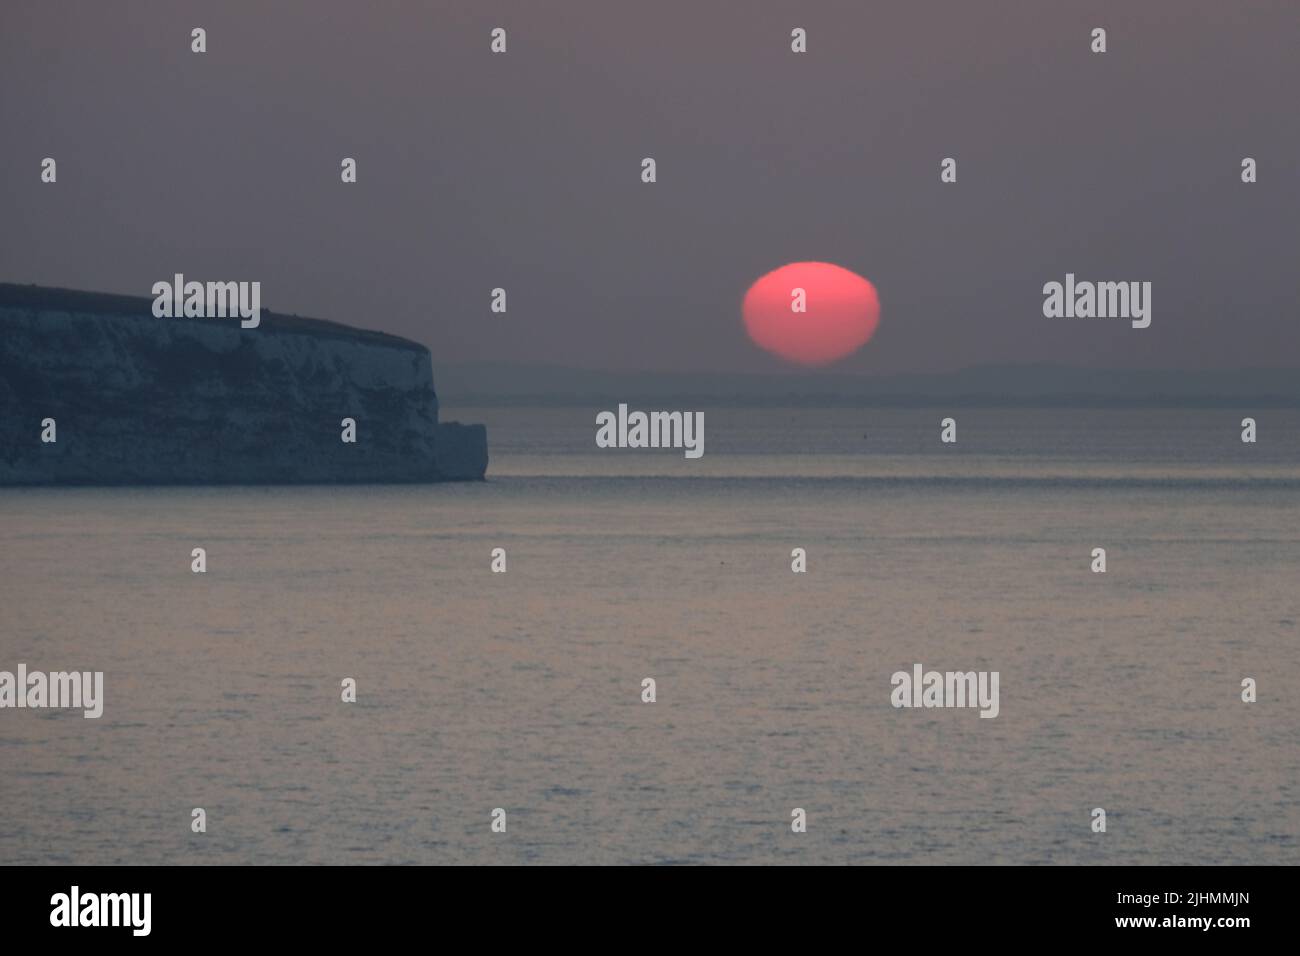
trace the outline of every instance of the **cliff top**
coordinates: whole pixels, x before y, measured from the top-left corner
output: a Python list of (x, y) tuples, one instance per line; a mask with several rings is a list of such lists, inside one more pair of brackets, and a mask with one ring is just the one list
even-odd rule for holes
[[(180, 318), (158, 319), (152, 314), (153, 298), (93, 292), (27, 284), (0, 283), (0, 308), (12, 308), (37, 311), (119, 315), (156, 321), (208, 323), (219, 320), (204, 318)], [(413, 350), (428, 351), (425, 347), (413, 341), (386, 333), (358, 328), (327, 320), (282, 314), (263, 307), (261, 311), (262, 327), (255, 332), (276, 331), (364, 340), (372, 343)]]

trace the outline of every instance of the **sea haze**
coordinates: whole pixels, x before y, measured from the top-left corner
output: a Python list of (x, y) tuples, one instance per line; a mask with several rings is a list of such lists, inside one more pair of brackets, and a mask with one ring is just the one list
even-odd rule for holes
[[(491, 442), (488, 482), (450, 485), (0, 490), (0, 668), (104, 670), (104, 717), (30, 709), (0, 713), (1, 858), (11, 863), (853, 862), (858, 863), (1296, 863), (1300, 833), (1300, 654), (1300, 411), (1260, 410), (1256, 445), (1240, 442), (1241, 409), (705, 408), (705, 456), (595, 448), (595, 407), (444, 407), (443, 418), (486, 422)], [(990, 720), (969, 709), (892, 709), (890, 675), (918, 662), (931, 669), (1000, 671), (1000, 715)], [(957, 418), (957, 445), (939, 443), (940, 418)], [(207, 548), (208, 573), (190, 573), (190, 550)], [(808, 574), (791, 574), (790, 550), (807, 549)], [(1107, 548), (1108, 572), (1089, 572), (1092, 548)], [(208, 833), (190, 833), (191, 808), (207, 810)], [(792, 808), (807, 809), (808, 833), (790, 833)], [(507, 834), (489, 832), (494, 807), (508, 810)], [(507, 550), (508, 573), (490, 573), (492, 548)], [(1242, 678), (1258, 680), (1258, 703), (1240, 701)], [(340, 702), (342, 678), (356, 678), (358, 703)], [(642, 678), (657, 680), (658, 702), (640, 703)], [(1092, 808), (1107, 809), (1108, 832), (1090, 832)]]

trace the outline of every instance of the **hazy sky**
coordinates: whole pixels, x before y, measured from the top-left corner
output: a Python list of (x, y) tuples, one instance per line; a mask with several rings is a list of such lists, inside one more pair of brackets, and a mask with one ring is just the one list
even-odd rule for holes
[[(602, 0), (238, 2), (6, 0), (0, 6), (0, 279), (142, 295), (178, 270), (195, 279), (261, 280), (265, 306), (385, 330), (429, 344), (437, 361), (529, 361), (607, 369), (763, 371), (781, 366), (746, 339), (738, 304), (752, 279), (790, 260), (826, 259), (866, 275), (880, 290), (881, 329), (863, 351), (832, 369), (867, 373), (941, 370), (988, 362), (1048, 361), (1101, 366), (1201, 368), (1299, 364), (1300, 186), (1300, 3), (1295, 0), (1059, 0), (627, 1)], [(1052, 320), (1042, 317), (1042, 284), (1073, 271), (1080, 279), (1152, 281), (1152, 327), (1137, 331), (1121, 320)], [(1241, 157), (1258, 159), (1259, 183), (1240, 183)], [(489, 30), (508, 29), (508, 53), (489, 53)], [(42, 157), (58, 159), (58, 184), (38, 181)], [(492, 287), (508, 289), (508, 314), (488, 311)], [(939, 161), (957, 158), (958, 184), (939, 183)], [(1092, 27), (1108, 28), (1108, 53), (1089, 52)], [(340, 183), (342, 157), (358, 159), (359, 183)], [(191, 27), (207, 28), (208, 53), (190, 53)], [(807, 29), (809, 53), (790, 53), (790, 30)], [(658, 183), (640, 182), (640, 160), (657, 159)]]

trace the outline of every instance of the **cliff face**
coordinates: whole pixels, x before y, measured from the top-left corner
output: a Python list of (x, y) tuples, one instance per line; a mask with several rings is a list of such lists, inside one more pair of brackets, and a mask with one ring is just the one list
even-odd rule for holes
[[(429, 350), (408, 340), (331, 323), (262, 311), (260, 327), (241, 330), (238, 319), (155, 318), (151, 312), (152, 300), (0, 284), (0, 484), (292, 483), (297, 482), (416, 482), (483, 478), (488, 461), (484, 426), (439, 423)], [(355, 444), (342, 441), (343, 418), (355, 419)], [(43, 419), (55, 419), (55, 442), (42, 442)]]

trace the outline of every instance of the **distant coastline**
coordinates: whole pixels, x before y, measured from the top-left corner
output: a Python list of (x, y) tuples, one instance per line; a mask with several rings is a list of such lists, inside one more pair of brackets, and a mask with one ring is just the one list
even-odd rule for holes
[(949, 373), (869, 376), (826, 371), (811, 373), (662, 373), (638, 371), (598, 371), (550, 366), (495, 363), (437, 364), (435, 373), (444, 390), (462, 407), (529, 405), (606, 407), (612, 402), (655, 404), (670, 399), (679, 406), (834, 407), (971, 407), (1300, 408), (1300, 369), (1249, 369), (1230, 371), (1141, 370), (1098, 370), (1046, 364), (976, 366)]

